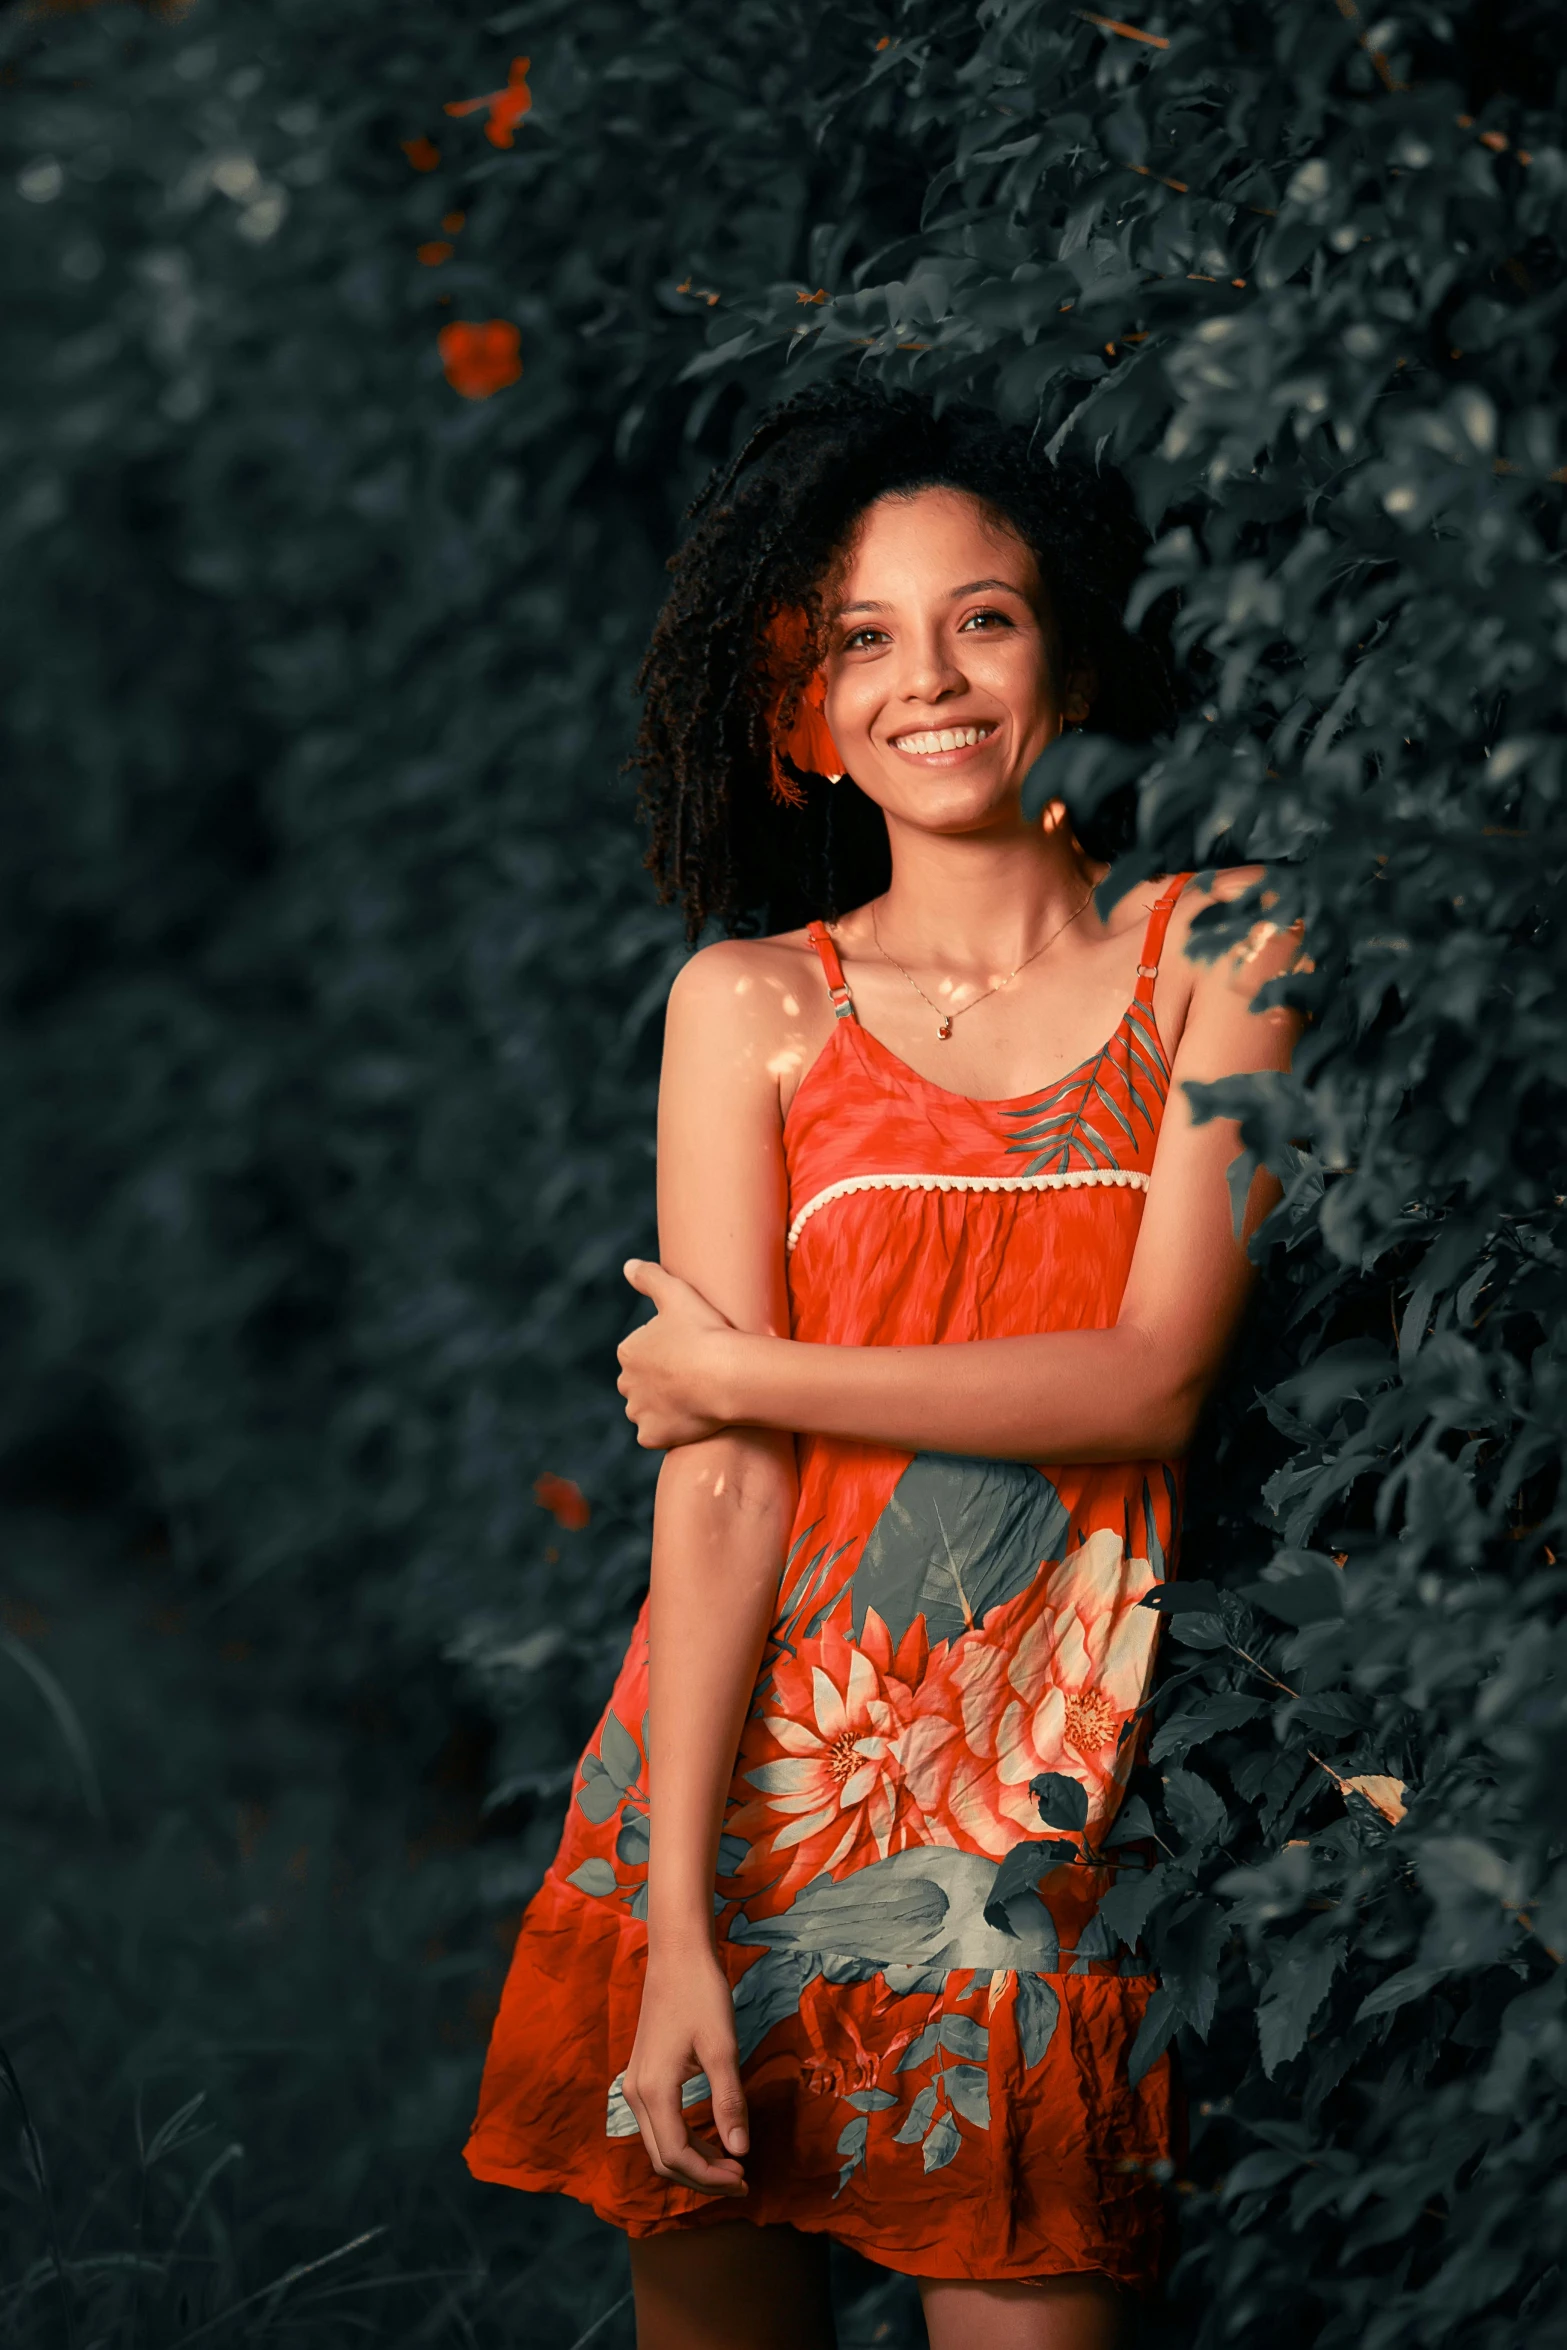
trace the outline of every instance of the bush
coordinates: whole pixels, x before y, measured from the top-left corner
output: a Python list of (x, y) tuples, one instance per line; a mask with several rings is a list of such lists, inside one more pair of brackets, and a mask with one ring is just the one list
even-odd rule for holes
[[(1132, 26), (1039, 0), (807, 8), (745, 0), (546, 0), (485, 18), (353, 0), (210, 0), (179, 14), (6, 19), (13, 365), (5, 935), (5, 1487), (18, 1561), (10, 1670), (38, 1742), (81, 1716), (103, 1780), (103, 1819), (64, 1833), (68, 1741), (21, 1778), (11, 2033), (86, 2312), (170, 2342), (391, 2213), (398, 2274), (461, 2270), (468, 2323), (500, 2323), (491, 2259), (506, 2230), (588, 2226), (463, 2187), (452, 2168), (494, 1953), (549, 1852), (575, 1746), (605, 1687), (646, 1567), (647, 1466), (628, 1444), (609, 1374), (624, 1254), (650, 1246), (650, 1095), (677, 926), (648, 902), (621, 777), (632, 671), (683, 505), (706, 465), (780, 387), (844, 368), (986, 400), (1126, 472), (1155, 541), (1136, 611), (1170, 597), (1192, 711), (1138, 780), (1139, 846), (1116, 873), (1265, 857), (1278, 919), (1304, 918), (1314, 970), (1292, 987), (1312, 1018), (1294, 1078), (1215, 1090), (1287, 1192), (1261, 1243), (1265, 1302), (1203, 1441), (1145, 1785), (1165, 1859), (1108, 1914), (1160, 1958), (1154, 2037), (1178, 2036), (1195, 2104), (1171, 2325), (1187, 2341), (1506, 2345), (1561, 2340), (1567, 1891), (1556, 1791), (1562, 1760), (1562, 865), (1562, 90), (1544, 8), (1162, 7)], [(345, 2047), (341, 2076), (290, 2063), (288, 2120), (183, 2319), (162, 2190), (93, 2199), (94, 2143), (217, 2082), (198, 2021), (226, 1993), (264, 2038), (287, 1987)], [(276, 1818), (342, 1776), (302, 1844), (341, 1851), (359, 1892), (285, 1947), (264, 1999), (232, 1954), (243, 1803)], [(173, 1870), (145, 2031), (59, 1938), (108, 1932), (141, 1849), (172, 1850), (195, 1773), (206, 1858)], [(19, 2326), (60, 2325), (37, 2200), (15, 2173)], [(127, 1556), (150, 1605), (186, 1609), (203, 1664), (175, 1668), (123, 1618)], [(1128, 779), (1125, 754), (1085, 737), (1042, 779), (1084, 807)], [(400, 1844), (446, 1775), (451, 1851), (405, 1880)], [(441, 2288), (401, 2283), (380, 2322), (410, 2336), (456, 2325)], [(311, 2160), (346, 2105), (363, 2157)], [(109, 2066), (102, 2118), (65, 2079)], [(222, 2094), (254, 2115), (267, 2089), (244, 2069)]]

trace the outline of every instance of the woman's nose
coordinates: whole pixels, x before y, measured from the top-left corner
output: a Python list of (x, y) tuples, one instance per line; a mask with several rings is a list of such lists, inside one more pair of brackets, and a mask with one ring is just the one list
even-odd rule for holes
[(949, 642), (935, 630), (906, 639), (906, 655), (900, 687), (905, 698), (931, 703), (965, 690), (966, 679)]

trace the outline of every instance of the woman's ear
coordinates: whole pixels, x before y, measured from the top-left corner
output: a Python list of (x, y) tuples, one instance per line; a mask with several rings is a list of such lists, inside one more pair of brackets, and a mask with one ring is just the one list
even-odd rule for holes
[(1062, 714), (1064, 725), (1082, 725), (1090, 715), (1097, 682), (1091, 671), (1073, 670), (1068, 676)]

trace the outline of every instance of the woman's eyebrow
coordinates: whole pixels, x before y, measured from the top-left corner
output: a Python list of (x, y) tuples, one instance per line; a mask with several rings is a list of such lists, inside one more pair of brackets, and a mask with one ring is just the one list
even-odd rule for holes
[[(998, 578), (986, 578), (968, 582), (954, 588), (948, 592), (948, 600), (955, 601), (979, 591), (999, 589), (1026, 599), (1026, 591), (1014, 582)], [(890, 609), (885, 603), (869, 600), (844, 604), (838, 608), (838, 618), (852, 613), (879, 613)]]
[(950, 591), (950, 601), (981, 591), (998, 589), (1018, 595), (1026, 600), (1025, 591), (1014, 582), (998, 578), (985, 578), (966, 583)]

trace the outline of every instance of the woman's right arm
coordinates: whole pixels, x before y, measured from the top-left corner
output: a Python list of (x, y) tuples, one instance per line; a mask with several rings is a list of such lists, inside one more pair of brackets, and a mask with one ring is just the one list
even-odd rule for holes
[[(660, 2176), (714, 2194), (741, 2195), (747, 2137), (730, 1990), (713, 1941), (713, 1894), (723, 1807), (776, 1598), (796, 1493), (793, 1438), (773, 1431), (728, 1429), (664, 1458), (655, 1507), (650, 1596), (649, 1720), (650, 1824), (648, 1958), (640, 2019), (624, 2088)], [(789, 1326), (784, 1267), (786, 1185), (782, 1153), (778, 1055), (785, 1014), (764, 954), (745, 946), (719, 946), (692, 959), (676, 981), (669, 1004), (659, 1105), (658, 1188), (661, 1255), (738, 1329), (787, 1336)], [(700, 2070), (707, 2075), (722, 2152), (691, 2136), (682, 2117), (680, 2086)]]

